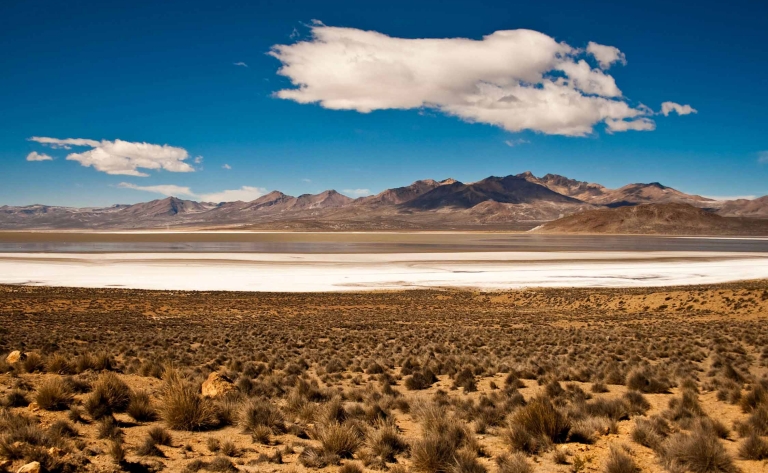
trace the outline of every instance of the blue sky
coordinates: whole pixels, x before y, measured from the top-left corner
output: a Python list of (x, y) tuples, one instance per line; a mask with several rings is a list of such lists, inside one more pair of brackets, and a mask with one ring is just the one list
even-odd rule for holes
[[(687, 192), (717, 196), (768, 195), (768, 90), (764, 85), (768, 72), (768, 3), (756, 1), (700, 2), (693, 9), (680, 2), (367, 1), (183, 1), (156, 2), (12, 1), (0, 2), (0, 204), (108, 205), (162, 198), (160, 193), (140, 191), (134, 187), (177, 186), (195, 198), (240, 195), (221, 192), (246, 188), (243, 195), (276, 189), (295, 195), (329, 189), (378, 191), (424, 178), (472, 180), (530, 170), (539, 175), (551, 172), (616, 187), (632, 182), (658, 181)], [(482, 38), (497, 31), (529, 29), (570, 46), (572, 63), (585, 60), (600, 78), (612, 78), (622, 94), (568, 89), (591, 103), (601, 96), (628, 106), (617, 121), (653, 120), (654, 131), (608, 131), (602, 118), (589, 125), (593, 131), (576, 136), (544, 124), (552, 115), (565, 113), (538, 105), (530, 114), (542, 115), (530, 128), (517, 129), (525, 115), (505, 109), (502, 122), (490, 123), (494, 108), (468, 109), (475, 96), (464, 90), (446, 95), (420, 87), (384, 89), (415, 73), (399, 63), (423, 43), (399, 42), (397, 38), (467, 38), (480, 47), (489, 65), (515, 66), (520, 54), (504, 57), (506, 43), (492, 47)], [(315, 19), (344, 33), (376, 32), (371, 56), (385, 50), (395, 58), (378, 75), (355, 69), (348, 75), (338, 73), (332, 37), (327, 48), (312, 38)], [(147, 153), (157, 169), (119, 163), (116, 175), (84, 164), (116, 139), (129, 143), (114, 152)], [(444, 66), (449, 72), (435, 76), (435, 87), (456, 76), (485, 78), (471, 55)], [(626, 66), (617, 60), (602, 71), (595, 56), (582, 51), (591, 42), (616, 47), (626, 56)], [(285, 55), (280, 59), (268, 54), (275, 44), (291, 46), (309, 41), (309, 65)], [(440, 61), (456, 49), (451, 42), (440, 43), (414, 66), (418, 78), (430, 60)], [(290, 79), (307, 81), (311, 87), (300, 100), (326, 100), (325, 105), (277, 97), (278, 92), (295, 88)], [(98, 145), (63, 147), (32, 141), (32, 137), (94, 140)], [(658, 115), (663, 101), (692, 106), (698, 113)], [(32, 152), (53, 157), (51, 161), (26, 161)], [(293, 65), (293, 76), (277, 74), (281, 66)], [(552, 81), (567, 74), (559, 70), (545, 72)], [(383, 105), (373, 111), (361, 110), (371, 100)], [(423, 99), (436, 101), (423, 106), (402, 105)], [(149, 143), (150, 148), (132, 147), (131, 143)], [(644, 104), (652, 109), (634, 117)]]

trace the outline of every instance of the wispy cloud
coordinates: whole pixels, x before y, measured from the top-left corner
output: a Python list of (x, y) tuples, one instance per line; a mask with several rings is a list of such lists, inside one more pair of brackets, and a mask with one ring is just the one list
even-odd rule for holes
[(524, 144), (531, 143), (527, 140), (523, 139), (511, 139), (509, 140), (505, 140), (504, 142), (507, 146), (512, 147), (518, 146), (522, 144)]
[(33, 151), (26, 156), (26, 161), (36, 162), (39, 161), (50, 161), (54, 159), (50, 156), (44, 153), (38, 153)]
[(763, 164), (768, 164), (768, 150), (764, 151), (762, 151), (758, 153), (758, 163)]
[(621, 132), (630, 130), (641, 131), (652, 131), (657, 127), (653, 120), (646, 118), (640, 118), (635, 120), (614, 120), (610, 119), (606, 121), (607, 129), (608, 133)]
[(364, 196), (370, 195), (372, 194), (370, 190), (366, 188), (359, 188), (357, 189), (345, 189), (344, 188), (343, 193), (349, 196), (361, 197)]
[(230, 170), (233, 168), (230, 165), (225, 163), (226, 164), (222, 165), (222, 168), (226, 170)]
[(226, 190), (220, 192), (204, 194), (199, 194), (199, 196), (203, 201), (214, 202), (246, 201), (252, 201), (264, 195), (268, 192), (267, 189), (259, 187), (243, 186), (240, 189)]
[(757, 198), (757, 195), (740, 195), (722, 196), (718, 196), (706, 195), (705, 197), (713, 200), (720, 201), (734, 200), (741, 199), (752, 200)]
[(79, 153), (71, 153), (67, 155), (66, 160), (79, 162), (82, 166), (91, 167), (99, 171), (114, 175), (127, 175), (141, 177), (149, 176), (137, 169), (165, 170), (171, 172), (194, 172), (194, 168), (184, 161), (190, 157), (184, 148), (140, 142), (129, 142), (118, 139), (113, 141), (105, 140), (99, 141), (80, 138), (73, 138), (61, 139), (35, 136), (28, 139), (53, 148), (88, 147), (92, 149)]
[(141, 186), (126, 182), (122, 182), (117, 185), (117, 187), (122, 188), (142, 191), (161, 194), (167, 196), (187, 196), (194, 197), (195, 195), (189, 187), (173, 185), (165, 185)]
[(307, 178), (303, 178), (302, 180), (301, 178), (301, 181), (307, 183), (311, 183), (312, 181), (312, 180)]
[(673, 102), (663, 102), (662, 105), (661, 112), (664, 116), (668, 116), (670, 113), (674, 112), (680, 115), (696, 114), (698, 111), (689, 105), (683, 105)]
[[(522, 29), (495, 32), (479, 40), (462, 38), (412, 39), (393, 37), (374, 31), (326, 26), (318, 21), (309, 25), (311, 37), (306, 40), (273, 46), (270, 54), (283, 64), (278, 73), (290, 79), (294, 87), (277, 91), (276, 96), (303, 104), (316, 103), (325, 108), (336, 110), (353, 110), (363, 113), (386, 109), (431, 109), (472, 122), (490, 124), (512, 132), (531, 130), (547, 134), (581, 136), (591, 134), (597, 124), (604, 123), (614, 132), (634, 130), (654, 130), (652, 114), (646, 107), (636, 107), (623, 95), (614, 78), (604, 71), (613, 64), (626, 62), (623, 53), (615, 47), (592, 43), (585, 49), (571, 46), (542, 33)], [(593, 68), (588, 61), (594, 58), (601, 67)]]
[(236, 62), (232, 64), (236, 66), (248, 68), (248, 65), (244, 62)]
[(172, 196), (179, 197), (183, 196), (209, 202), (252, 201), (268, 193), (267, 189), (259, 187), (243, 186), (238, 189), (233, 189), (210, 193), (203, 193), (199, 194), (194, 192), (188, 187), (169, 184), (165, 185), (141, 186), (126, 182), (121, 182), (116, 187), (159, 194), (167, 196)]

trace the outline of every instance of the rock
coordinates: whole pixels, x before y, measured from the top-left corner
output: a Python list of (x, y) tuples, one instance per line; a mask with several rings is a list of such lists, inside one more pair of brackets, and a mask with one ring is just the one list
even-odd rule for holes
[(17, 473), (40, 473), (41, 471), (41, 466), (39, 462), (35, 461), (24, 465), (17, 470)]
[(237, 390), (237, 389), (231, 380), (227, 377), (217, 372), (212, 372), (204, 383), (203, 381), (201, 389), (203, 397), (215, 398), (223, 396), (228, 393)]
[(31, 402), (26, 408), (32, 412), (36, 412), (40, 410), (39, 405), (35, 402)]
[(26, 359), (26, 354), (19, 351), (20, 350), (16, 350), (12, 352), (7, 356), (5, 361), (10, 364), (13, 364), (22, 361)]
[(59, 457), (64, 456), (65, 452), (61, 449), (57, 447), (52, 447), (48, 449), (48, 454), (52, 456)]

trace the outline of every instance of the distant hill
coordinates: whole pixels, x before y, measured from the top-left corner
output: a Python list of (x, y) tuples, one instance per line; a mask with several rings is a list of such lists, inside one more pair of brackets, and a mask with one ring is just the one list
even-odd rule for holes
[(741, 199), (726, 201), (719, 209), (717, 214), (724, 216), (737, 217), (768, 218), (768, 196), (764, 196), (753, 200)]
[(724, 217), (703, 209), (681, 203), (666, 203), (662, 204), (648, 204), (591, 210), (578, 213), (547, 223), (534, 230), (539, 233), (571, 233), (638, 234), (691, 235), (768, 235), (768, 220), (728, 217)]
[[(250, 202), (199, 202), (171, 197), (130, 205), (117, 205), (101, 208), (75, 208), (41, 205), (0, 207), (0, 230), (38, 229), (43, 230), (71, 229), (76, 230), (139, 229), (166, 228), (296, 230), (339, 231), (346, 230), (527, 230), (553, 220), (586, 211), (613, 208), (633, 208), (641, 204), (685, 203), (703, 209), (700, 218), (705, 219), (715, 215), (768, 218), (768, 196), (752, 200), (717, 201), (700, 196), (687, 194), (659, 183), (635, 183), (616, 189), (555, 174), (538, 177), (529, 172), (501, 177), (493, 176), (469, 184), (452, 179), (436, 180), (430, 179), (418, 180), (407, 186), (386, 189), (378, 194), (354, 199), (333, 190), (294, 197), (275, 190)], [(659, 232), (676, 231), (673, 224), (668, 228), (659, 225)]]

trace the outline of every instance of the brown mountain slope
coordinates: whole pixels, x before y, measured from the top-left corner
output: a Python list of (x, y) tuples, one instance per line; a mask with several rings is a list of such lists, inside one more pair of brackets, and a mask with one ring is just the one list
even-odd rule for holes
[(657, 183), (628, 185), (616, 190), (554, 174), (537, 177), (529, 172), (503, 177), (491, 177), (469, 184), (450, 179), (438, 182), (430, 179), (415, 181), (410, 185), (386, 190), (374, 196), (353, 199), (333, 190), (295, 197), (274, 191), (250, 202), (198, 202), (171, 197), (132, 205), (119, 205), (102, 208), (74, 208), (39, 205), (20, 207), (0, 206), (0, 229), (10, 230), (33, 229), (110, 229), (189, 228), (223, 228), (317, 230), (504, 229), (527, 230), (548, 221), (594, 208), (632, 206), (637, 204), (681, 202), (704, 208), (724, 208), (723, 215), (768, 217), (768, 197), (753, 201), (717, 202), (699, 196), (689, 195)]
[(546, 223), (534, 230), (541, 233), (594, 233), (617, 234), (656, 234), (679, 235), (768, 235), (768, 220), (723, 217), (708, 211), (687, 204), (669, 203), (667, 204), (646, 204), (608, 209), (589, 210)]
[(174, 197), (167, 197), (169, 198), (154, 200), (149, 202), (132, 205), (122, 210), (121, 215), (128, 217), (139, 218), (154, 218), (166, 216), (204, 212), (215, 208), (216, 204), (204, 203), (188, 200), (184, 200)]
[(487, 201), (512, 204), (523, 204), (544, 201), (561, 204), (570, 204), (579, 205), (584, 203), (570, 197), (559, 194), (543, 186), (516, 176), (508, 176), (504, 177), (490, 177), (468, 185), (458, 181), (442, 185), (404, 204), (406, 207), (425, 210), (441, 208), (455, 208), (466, 209)]
[(591, 202), (595, 199), (603, 196), (611, 190), (599, 184), (576, 180), (555, 174), (547, 174), (542, 177), (536, 177), (529, 171), (516, 175), (530, 182), (544, 186), (555, 192), (587, 202)]
[(356, 205), (398, 205), (412, 200), (419, 196), (424, 194), (441, 185), (439, 182), (431, 179), (425, 180), (418, 180), (408, 186), (400, 187), (386, 190), (376, 195), (361, 198), (356, 201)]
[(768, 218), (768, 195), (753, 200), (741, 199), (726, 201), (718, 211), (719, 215), (731, 217)]
[(610, 190), (601, 196), (589, 200), (590, 203), (605, 205), (611, 207), (616, 207), (649, 203), (685, 203), (700, 207), (705, 207), (715, 203), (715, 201), (701, 196), (686, 194), (675, 189), (661, 184), (657, 182), (651, 183), (637, 183), (627, 185), (615, 190)]

